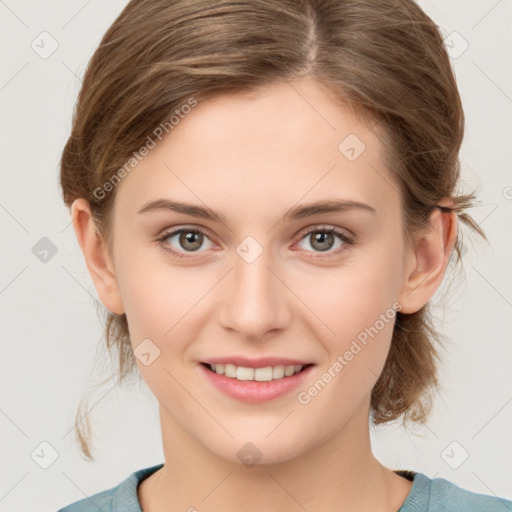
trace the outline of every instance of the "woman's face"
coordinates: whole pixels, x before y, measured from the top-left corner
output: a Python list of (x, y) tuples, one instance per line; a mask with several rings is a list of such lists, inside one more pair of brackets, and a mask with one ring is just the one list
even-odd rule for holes
[[(132, 343), (143, 378), (159, 402), (164, 427), (184, 433), (211, 452), (235, 463), (252, 450), (264, 464), (290, 460), (351, 428), (364, 429), (367, 424), (370, 393), (382, 369), (390, 344), (395, 314), (406, 298), (403, 284), (410, 269), (408, 251), (403, 240), (398, 186), (384, 165), (387, 148), (368, 127), (312, 80), (269, 86), (253, 94), (218, 98), (196, 105), (117, 186), (114, 222), (113, 264), (123, 311), (127, 315)], [(252, 360), (265, 357), (312, 363), (293, 388), (276, 397), (274, 381), (251, 385), (270, 388), (268, 399), (260, 400), (250, 393), (236, 398), (213, 384), (202, 362), (240, 357)], [(171, 201), (215, 213), (215, 219), (165, 208), (147, 208), (152, 201)], [(316, 202), (348, 203), (334, 209), (309, 208)]]

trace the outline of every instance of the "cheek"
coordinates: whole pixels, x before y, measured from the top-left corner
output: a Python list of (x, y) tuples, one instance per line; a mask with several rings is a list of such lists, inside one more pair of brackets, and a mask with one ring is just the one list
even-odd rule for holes
[[(328, 285), (328, 293), (321, 293), (318, 286), (314, 287), (310, 286), (310, 292), (304, 300), (313, 311), (317, 312), (321, 323), (314, 316), (308, 325), (313, 331), (313, 335), (323, 347), (324, 356), (315, 381), (308, 383), (309, 387), (302, 390), (299, 402), (308, 405), (305, 410), (313, 417), (321, 417), (329, 414), (334, 421), (331, 425), (340, 425), (347, 421), (369, 398), (372, 389), (382, 372), (389, 350), (397, 311), (400, 307), (395, 300), (393, 279), (381, 267), (380, 271), (372, 270), (360, 274), (354, 270), (345, 274), (341, 271), (325, 281), (311, 280), (310, 285), (314, 283)], [(332, 404), (341, 404), (334, 408)], [(306, 293), (305, 286), (302, 293)]]
[[(180, 326), (180, 321), (194, 306), (202, 292), (195, 286), (191, 286), (189, 273), (174, 269), (161, 257), (156, 261), (150, 261), (148, 251), (125, 253), (119, 258), (116, 273), (121, 296), (128, 321), (132, 342), (135, 348), (144, 339), (148, 338), (154, 340), (157, 345), (163, 347)], [(154, 247), (150, 252), (155, 253)]]
[(346, 260), (337, 267), (318, 269), (313, 273), (300, 273), (295, 276), (294, 281), (297, 286), (297, 294), (316, 316), (312, 316), (307, 326), (314, 331), (313, 336), (319, 340), (326, 355), (321, 372), (329, 373), (324, 377), (335, 382), (331, 392), (336, 394), (346, 403), (350, 402), (354, 406), (370, 393), (384, 366), (391, 342), (396, 313), (401, 307), (396, 301), (398, 295), (400, 280), (400, 261), (397, 257), (399, 247), (393, 248), (381, 243)]
[(359, 332), (372, 325), (394, 305), (400, 289), (400, 273), (399, 260), (391, 251), (381, 250), (355, 256), (348, 259), (337, 267), (319, 268), (305, 272), (300, 270), (291, 276), (292, 287), (303, 302), (318, 318), (324, 328), (324, 338), (343, 339), (356, 336)]

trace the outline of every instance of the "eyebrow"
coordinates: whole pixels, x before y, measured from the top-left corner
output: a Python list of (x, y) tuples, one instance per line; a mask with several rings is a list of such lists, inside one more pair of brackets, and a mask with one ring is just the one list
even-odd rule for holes
[[(291, 208), (284, 215), (281, 222), (288, 220), (297, 220), (320, 214), (340, 212), (352, 209), (358, 209), (365, 210), (376, 215), (376, 209), (367, 204), (358, 201), (346, 200), (332, 199), (330, 200), (324, 200), (312, 203), (299, 205)], [(216, 222), (226, 223), (227, 220), (225, 216), (212, 210), (209, 208), (168, 199), (158, 199), (145, 204), (137, 213), (141, 215), (150, 212), (162, 210), (168, 210)]]

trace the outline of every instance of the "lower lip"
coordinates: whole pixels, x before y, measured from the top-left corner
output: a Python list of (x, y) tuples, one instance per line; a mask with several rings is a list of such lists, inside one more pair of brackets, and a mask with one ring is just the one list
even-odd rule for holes
[(270, 381), (243, 381), (218, 374), (210, 370), (203, 364), (199, 364), (200, 369), (214, 386), (221, 391), (238, 400), (248, 403), (260, 403), (272, 400), (284, 395), (300, 385), (311, 371), (315, 365), (309, 366), (302, 371), (292, 376)]

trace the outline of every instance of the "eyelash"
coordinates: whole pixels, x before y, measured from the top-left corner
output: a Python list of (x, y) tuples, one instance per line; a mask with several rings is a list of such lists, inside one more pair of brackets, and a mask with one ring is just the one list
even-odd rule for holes
[[(346, 249), (346, 246), (354, 245), (354, 240), (343, 232), (334, 227), (329, 227), (315, 226), (300, 237), (299, 242), (314, 233), (333, 234), (338, 236), (343, 243), (343, 246), (334, 252), (328, 252), (322, 253), (319, 251), (314, 251), (318, 253), (311, 258), (323, 258), (337, 255)], [(188, 232), (199, 233), (208, 238), (209, 238), (208, 234), (202, 229), (198, 227), (192, 228), (180, 228), (180, 229), (164, 233), (157, 241), (161, 245), (163, 249), (172, 254), (172, 256), (180, 259), (190, 257), (185, 253), (181, 253), (174, 250), (164, 243), (166, 240), (177, 234), (184, 232)], [(194, 255), (194, 251), (190, 251), (190, 256)]]

